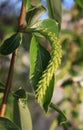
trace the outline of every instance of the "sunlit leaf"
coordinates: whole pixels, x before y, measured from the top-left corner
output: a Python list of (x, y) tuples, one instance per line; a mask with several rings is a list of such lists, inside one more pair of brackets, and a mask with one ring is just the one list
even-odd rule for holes
[(32, 79), (32, 85), (34, 88), (35, 90), (36, 88), (36, 86), (41, 76), (43, 71), (44, 71), (47, 65), (49, 60), (50, 60), (50, 56), (49, 52), (45, 50), (45, 48), (40, 45), (36, 37), (34, 36), (33, 36), (30, 47), (30, 79)]
[[(42, 32), (41, 29), (48, 29), (48, 32), (51, 32), (56, 34), (56, 36), (57, 36), (59, 32), (58, 27), (58, 23), (51, 19), (45, 19), (47, 20), (40, 21), (35, 24), (31, 27), (32, 31), (37, 31)], [(28, 28), (25, 30), (27, 33)]]
[[(32, 83), (32, 85), (36, 91), (37, 87), (38, 86), (36, 86), (42, 74), (42, 73), (45, 69), (50, 59), (50, 55), (49, 52), (44, 49), (38, 42), (37, 38), (35, 37), (33, 37), (32, 40), (30, 50), (30, 75)], [(48, 88), (46, 92), (45, 91), (45, 96), (43, 98), (42, 105), (46, 112), (48, 110), (48, 106), (50, 102), (53, 92), (54, 84), (54, 76), (50, 82), (49, 87), (46, 88)], [(34, 53), (33, 51), (34, 49)], [(49, 98), (48, 96), (49, 94)]]
[(30, 26), (37, 22), (39, 17), (45, 12), (45, 8), (41, 5), (37, 5), (39, 6), (34, 7), (27, 12), (26, 15), (26, 20), (28, 25)]
[[(50, 78), (51, 75), (48, 70), (45, 70), (48, 65), (50, 63), (48, 63), (50, 60), (49, 58), (47, 63), (47, 61), (46, 61), (47, 57), (45, 53), (45, 56), (45, 58), (41, 55), (44, 54), (44, 51), (42, 51), (44, 50), (47, 51), (45, 49), (42, 50), (41, 50), (41, 54), (40, 51), (40, 46), (36, 37), (35, 36), (32, 40), (31, 49), (30, 53), (31, 52), (30, 58), (31, 56), (31, 62), (30, 60), (32, 68), (31, 71), (33, 71), (29, 74), (31, 74), (32, 82), (35, 81), (35, 83), (35, 84), (33, 84), (33, 88), (34, 87), (36, 91), (36, 95), (39, 103), (40, 103), (41, 107), (43, 107), (46, 112), (47, 112), (49, 104), (50, 103), (53, 92), (54, 84), (54, 78), (52, 73), (52, 77)], [(53, 34), (55, 35), (54, 38), (58, 35), (58, 25), (54, 20), (50, 19), (46, 20), (39, 22), (31, 27), (31, 30), (32, 28), (34, 32), (38, 32), (46, 37), (50, 41), (51, 38), (53, 38), (53, 35), (48, 36), (50, 37), (47, 36), (48, 34)], [(48, 78), (46, 79), (44, 72), (45, 74), (45, 71), (47, 75), (48, 73)], [(46, 29), (47, 31), (47, 35), (46, 35), (46, 32), (42, 31)], [(46, 64), (45, 69), (42, 68), (44, 68), (43, 65), (44, 64), (45, 66), (45, 62)], [(50, 69), (49, 68), (51, 68), (50, 65), (48, 68), (49, 70), (52, 70)], [(47, 52), (47, 56), (49, 54), (50, 57), (50, 54)], [(43, 59), (45, 59), (44, 62), (43, 61), (42, 63)], [(57, 44), (56, 42), (53, 44)], [(54, 43), (55, 38), (53, 41)], [(43, 74), (44, 76), (42, 77)], [(43, 86), (42, 84), (43, 81)], [(38, 87), (40, 86), (41, 88)], [(52, 49), (54, 49), (53, 47)], [(34, 49), (34, 53), (33, 51)], [(48, 96), (49, 94), (49, 98)], [(36, 84), (36, 86), (35, 85)]]
[(28, 106), (27, 105), (27, 101), (23, 99), (19, 99), (18, 103), (20, 116), (21, 126), (21, 130), (32, 130), (32, 124), (31, 117)]

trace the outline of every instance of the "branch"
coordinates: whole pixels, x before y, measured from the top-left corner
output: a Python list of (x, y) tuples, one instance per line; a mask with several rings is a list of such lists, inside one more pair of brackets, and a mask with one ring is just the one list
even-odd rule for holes
[[(10, 64), (8, 76), (5, 89), (3, 98), (1, 107), (0, 112), (0, 116), (3, 117), (4, 117), (7, 105), (7, 101), (11, 87), (11, 86), (13, 75), (14, 66), (17, 53), (17, 48), (12, 54), (12, 56)], [(20, 25), (22, 28), (24, 25), (25, 11), (25, 7), (22, 2), (22, 6), (19, 20), (18, 27), (19, 29)]]

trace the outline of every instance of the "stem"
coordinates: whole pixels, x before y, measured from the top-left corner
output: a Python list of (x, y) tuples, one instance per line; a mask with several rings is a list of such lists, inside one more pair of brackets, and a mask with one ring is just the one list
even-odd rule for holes
[(20, 16), (19, 20), (18, 27), (20, 26), (24, 26), (24, 24), (25, 12), (26, 10), (24, 5), (23, 4), (22, 2), (22, 6)]
[[(11, 86), (13, 75), (14, 66), (17, 53), (17, 48), (12, 54), (12, 56), (9, 69), (8, 76), (5, 89), (3, 98), (1, 107), (0, 112), (0, 116), (3, 117), (4, 117), (7, 105), (7, 101), (11, 87)], [(21, 25), (22, 28), (24, 24), (25, 10), (25, 7), (22, 2), (22, 6), (19, 20), (18, 29)]]
[(8, 96), (10, 91), (11, 85), (13, 74), (14, 66), (15, 62), (16, 54), (17, 51), (14, 51), (12, 55), (11, 62), (10, 61), (10, 66), (8, 76), (5, 89), (3, 98), (0, 112), (0, 116), (3, 117), (5, 113), (6, 109), (6, 107)]

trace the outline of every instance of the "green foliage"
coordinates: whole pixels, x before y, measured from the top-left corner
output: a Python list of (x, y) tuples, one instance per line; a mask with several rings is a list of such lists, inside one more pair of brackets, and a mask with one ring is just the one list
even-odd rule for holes
[[(81, 102), (83, 101), (83, 95), (82, 97), (83, 89), (83, 84), (82, 82), (83, 78), (79, 78), (83, 73), (83, 54), (82, 56), (83, 50), (83, 38), (81, 32), (79, 28), (74, 28), (71, 30), (63, 30), (62, 29), (61, 34), (59, 32), (61, 24), (61, 0), (47, 0), (47, 5), (49, 17), (48, 19), (41, 21), (39, 21), (39, 17), (45, 12), (45, 8), (40, 4), (36, 6), (35, 4), (31, 4), (35, 2), (36, 1), (24, 0), (23, 1), (23, 3), (26, 8), (25, 20), (26, 24), (24, 28), (20, 28), (19, 31), (14, 34), (9, 38), (3, 42), (0, 47), (0, 54), (3, 55), (7, 55), (13, 52), (19, 47), (22, 38), (23, 44), (23, 46), (26, 42), (23, 40), (27, 40), (25, 46), (27, 46), (27, 41), (31, 43), (30, 44), (30, 75), (31, 85), (32, 85), (35, 97), (40, 106), (44, 109), (45, 112), (48, 112), (48, 109), (51, 108), (59, 113), (56, 116), (56, 120), (54, 117), (53, 123), (50, 128), (50, 130), (54, 130), (56, 128), (57, 129), (58, 124), (64, 124), (60, 127), (65, 130), (74, 129), (74, 130), (79, 129), (83, 129), (83, 126), (81, 117), (79, 117), (80, 109)], [(0, 128), (4, 130), (11, 130), (9, 129), (16, 130), (32, 130), (32, 125), (31, 116), (29, 111), (29, 107), (27, 103), (29, 101), (27, 95), (27, 90), (24, 90), (24, 88), (20, 88), (15, 92), (11, 90), (13, 89), (11, 89), (8, 100), (7, 106), (7, 110), (5, 114), (5, 118), (0, 117)], [(55, 74), (59, 66), (60, 64), (60, 68), (56, 76), (56, 83), (59, 84), (59, 89), (63, 91), (63, 95), (62, 99), (55, 104), (51, 103), (51, 101), (54, 89), (55, 83)], [(0, 84), (0, 99), (2, 100), (3, 93), (4, 93), (5, 86), (1, 81)], [(83, 7), (82, 0), (76, 0), (76, 2), (82, 9)], [(79, 16), (74, 16), (77, 17), (77, 18), (73, 19), (71, 23), (75, 22), (73, 20), (78, 19), (78, 17)], [(26, 39), (25, 39), (25, 32), (29, 38), (29, 41), (28, 40), (26, 36)], [(66, 117), (64, 113), (66, 113), (68, 120), (66, 124)], [(3, 31), (4, 27), (0, 26), (0, 27)], [(43, 45), (46, 41), (46, 45), (44, 47)], [(49, 48), (51, 49), (47, 49), (47, 46), (51, 47)], [(54, 98), (56, 98), (57, 100), (57, 98), (56, 94)], [(61, 62), (61, 56), (62, 58), (62, 65)], [(76, 6), (75, 9), (79, 9)], [(73, 16), (75, 12), (72, 12)], [(63, 48), (63, 56), (62, 54), (62, 50)], [(22, 56), (24, 51), (22, 52)], [(0, 62), (2, 62), (2, 58), (1, 60)], [(8, 29), (6, 26), (5, 28)], [(60, 34), (60, 37), (58, 37), (59, 35)], [(28, 95), (31, 96), (32, 94)], [(62, 49), (61, 48), (62, 45)]]
[[(51, 47), (55, 47), (51, 49), (54, 49), (54, 52), (51, 52), (51, 58), (48, 65), (46, 69), (43, 73), (39, 82), (38, 81), (37, 87), (38, 87), (36, 91), (36, 95), (38, 99), (38, 103), (39, 101), (40, 105), (43, 105), (44, 99), (45, 94), (47, 90), (50, 86), (49, 87), (50, 81), (51, 80), (54, 73), (57, 69), (59, 64), (60, 64), (60, 59), (61, 55), (62, 54), (57, 52), (59, 52), (60, 51), (61, 52), (58, 41), (57, 40), (54, 44), (56, 43), (56, 45)], [(53, 42), (52, 40), (51, 43)], [(55, 38), (54, 40), (56, 40)], [(57, 47), (57, 51), (56, 49)], [(60, 54), (59, 56), (58, 54), (59, 54)], [(59, 51), (58, 50), (59, 48)]]
[[(50, 56), (51, 54), (51, 57), (48, 63), (45, 59), (44, 61), (46, 62), (43, 63), (40, 58), (42, 57), (42, 59), (45, 58), (40, 55), (44, 52), (42, 51), (39, 56), (38, 42), (35, 37), (33, 37), (32, 44), (36, 44), (34, 45), (31, 45), (31, 51), (30, 55), (32, 59), (30, 60), (32, 61), (31, 64), (32, 66), (31, 71), (32, 71), (30, 75), (31, 75), (33, 84), (34, 82), (35, 80), (35, 85), (34, 83), (33, 85), (36, 90), (35, 89), (36, 94), (35, 95), (37, 99), (40, 104), (44, 109), (46, 112), (48, 109), (48, 107), (50, 103), (53, 92), (54, 80), (53, 75), (56, 70), (57, 70), (59, 63), (60, 65), (61, 51), (61, 47), (57, 37), (56, 37), (58, 34), (58, 25), (54, 20), (48, 19), (49, 20), (45, 20), (41, 22), (39, 22), (31, 27), (31, 30), (33, 27), (34, 32), (38, 32), (43, 35), (49, 40), (52, 50)], [(42, 64), (47, 64), (45, 68), (43, 68)], [(34, 51), (35, 55), (34, 53), (33, 55), (33, 50), (36, 50)], [(37, 47), (35, 48), (33, 48), (33, 46)], [(49, 99), (47, 95), (49, 94)], [(35, 57), (34, 59), (34, 54), (35, 56)]]
[[(55, 9), (57, 12), (62, 10), (60, 8), (53, 7), (53, 5), (51, 1), (51, 4), (50, 9), (52, 9), (53, 8), (53, 10), (50, 10), (53, 17), (50, 18), (56, 19), (55, 20), (49, 19), (41, 21), (38, 22), (38, 19), (42, 14), (45, 10), (45, 8), (41, 5), (34, 7), (32, 7), (31, 2), (26, 0), (23, 1), (24, 7), (25, 5), (28, 10), (27, 14), (26, 12), (26, 17), (27, 27), (18, 31), (20, 32), (21, 31), (23, 33), (30, 33), (32, 34), (32, 38), (30, 48), (30, 77), (32, 81), (32, 85), (34, 89), (35, 93), (35, 96), (38, 102), (41, 106), (47, 113), (51, 100), (53, 94), (55, 77), (54, 78), (54, 73), (57, 69), (61, 61), (61, 57), (62, 53), (60, 42), (58, 38), (59, 33), (58, 24), (60, 25), (60, 16), (59, 14), (56, 18)], [(21, 89), (14, 93), (14, 97), (13, 101), (14, 105), (13, 111), (14, 111), (14, 119), (12, 119), (22, 130), (26, 130), (27, 129), (32, 130), (31, 119), (30, 114), (28, 109), (27, 104), (26, 94), (24, 90)], [(19, 33), (16, 33), (6, 40), (4, 42), (0, 47), (0, 53), (4, 55), (6, 55), (12, 53), (20, 44), (20, 42), (21, 38)], [(51, 49), (51, 52), (47, 51), (48, 50), (41, 45), (39, 39), (38, 41), (39, 36), (42, 36), (49, 41)], [(59, 7), (60, 7), (60, 1), (58, 6)], [(18, 113), (18, 117), (17, 115), (15, 113)], [(57, 19), (58, 22), (55, 21)], [(54, 4), (56, 3), (54, 2), (53, 2)], [(27, 4), (28, 2), (28, 6)]]
[(17, 49), (20, 44), (21, 40), (21, 37), (19, 33), (15, 33), (17, 34), (12, 35), (10, 38), (6, 39), (2, 45), (0, 47), (0, 54), (5, 55), (7, 55), (11, 53), (16, 49)]
[[(30, 65), (31, 63), (30, 68), (30, 75), (32, 82), (32, 86), (34, 87), (35, 91), (38, 89), (37, 85), (39, 80), (40, 80), (41, 77), (43, 72), (46, 68), (50, 59), (50, 55), (48, 51), (46, 51), (44, 47), (41, 46), (38, 42), (37, 38), (36, 38), (34, 35), (31, 43), (30, 54), (31, 59), (30, 60)], [(45, 100), (41, 101), (46, 112), (48, 110), (48, 106), (50, 102), (53, 92), (54, 84), (54, 75), (49, 84), (49, 86), (46, 92), (45, 93), (44, 99)], [(33, 52), (34, 49), (34, 54)], [(49, 94), (49, 98), (48, 96)], [(43, 92), (42, 93), (43, 95)]]
[[(0, 118), (0, 129), (7, 130), (25, 130), (27, 129), (32, 130), (32, 124), (31, 117), (27, 103), (27, 95), (24, 90), (25, 89), (21, 89), (21, 88), (15, 92), (11, 93), (9, 96), (7, 106), (7, 110), (5, 114), (5, 118)], [(0, 94), (0, 98), (2, 98), (1, 93)], [(1, 87), (0, 91), (0, 93), (2, 89)], [(2, 83), (1, 84), (2, 86)]]

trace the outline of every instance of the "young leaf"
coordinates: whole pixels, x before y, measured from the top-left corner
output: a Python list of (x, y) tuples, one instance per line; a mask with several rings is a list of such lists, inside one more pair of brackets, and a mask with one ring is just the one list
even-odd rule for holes
[(64, 113), (63, 114), (63, 110), (62, 112), (58, 107), (59, 106), (54, 105), (56, 104), (50, 103), (50, 107), (59, 113), (64, 119), (64, 120), (59, 123), (62, 124), (67, 122), (67, 119)]
[(47, 0), (47, 4), (49, 17), (56, 20), (59, 24), (60, 27), (61, 24), (61, 0), (56, 1), (58, 0)]
[(15, 33), (17, 34), (12, 35), (10, 38), (6, 39), (2, 45), (0, 47), (0, 53), (3, 55), (7, 55), (11, 53), (16, 49), (17, 49), (20, 44), (21, 40), (21, 37), (19, 33)]
[(34, 36), (33, 36), (30, 47), (30, 78), (32, 81), (32, 85), (36, 91), (36, 86), (42, 74), (42, 73), (45, 69), (47, 65), (49, 60), (50, 60), (50, 56), (49, 52), (45, 50), (45, 48), (40, 45), (36, 37)]
[(37, 20), (38, 22), (38, 18), (45, 12), (45, 8), (41, 5), (37, 5), (39, 6), (34, 7), (27, 12), (26, 15), (26, 21), (29, 26), (34, 25), (32, 24), (36, 23)]
[[(35, 90), (36, 88), (36, 97), (38, 101), (41, 106), (42, 107), (43, 107), (46, 112), (47, 110), (52, 96), (53, 88), (52, 86), (52, 89), (50, 98), (46, 99), (48, 98), (45, 98), (47, 91), (49, 94), (50, 88), (50, 82), (52, 85), (53, 86), (54, 81), (55, 80), (51, 81), (54, 73), (57, 69), (61, 61), (62, 52), (60, 43), (57, 37), (58, 33), (58, 25), (54, 20), (48, 19), (49, 20), (45, 20), (41, 22), (39, 22), (32, 27), (32, 28), (34, 32), (38, 32), (46, 37), (49, 41), (51, 45), (52, 49), (51, 54), (50, 52), (51, 57), (45, 69), (44, 71), (43, 69), (42, 75), (37, 79), (39, 80), (38, 83), (36, 82), (37, 84)], [(39, 50), (38, 48), (36, 52), (38, 53), (38, 49)], [(36, 60), (37, 58), (37, 53), (36, 55)], [(42, 69), (40, 65), (41, 71)], [(33, 76), (34, 78), (34, 74), (33, 72)], [(36, 40), (35, 40), (36, 42), (38, 41)], [(46, 103), (47, 105), (44, 104)]]
[(0, 117), (0, 130), (20, 130), (13, 122), (6, 118)]
[[(59, 32), (58, 27), (58, 23), (54, 21), (56, 20), (49, 19), (45, 19), (47, 20), (40, 21), (35, 24), (31, 27), (32, 31), (35, 31), (33, 32), (38, 31), (42, 33), (43, 30), (47, 29), (48, 32), (52, 32), (53, 33), (57, 36)], [(28, 28), (25, 30), (27, 33)], [(45, 32), (43, 35), (47, 36), (46, 35)]]
[[(35, 91), (39, 88), (37, 88), (37, 84), (40, 79), (40, 78), (42, 75), (42, 73), (46, 68), (50, 59), (50, 55), (48, 51), (46, 50), (45, 49), (45, 48), (40, 45), (36, 37), (34, 35), (31, 42), (30, 51), (30, 76), (32, 83), (33, 88), (34, 86), (35, 92), (37, 92)], [(45, 92), (45, 96), (44, 94), (42, 101), (41, 99), (41, 104), (40, 104), (44, 109), (47, 113), (49, 103), (50, 103), (53, 92), (54, 84), (54, 75), (49, 84), (49, 86), (47, 86), (47, 90)], [(34, 49), (34, 53), (33, 51)], [(43, 94), (42, 92), (41, 94)]]

